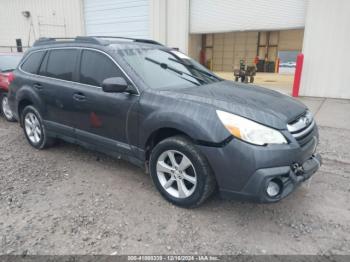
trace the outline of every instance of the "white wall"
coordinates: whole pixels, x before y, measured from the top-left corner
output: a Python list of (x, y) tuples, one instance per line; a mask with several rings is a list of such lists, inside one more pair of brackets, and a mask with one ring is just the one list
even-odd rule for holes
[(151, 8), (150, 12), (151, 18), (151, 37), (155, 40), (159, 41), (164, 44), (170, 47), (179, 48), (183, 53), (188, 53), (189, 31), (189, 0), (151, 0)]
[(186, 53), (188, 52), (189, 26), (189, 0), (135, 0), (131, 1), (127, 0), (84, 0), (84, 7), (86, 35), (110, 35), (131, 37), (140, 38), (149, 38), (160, 42), (170, 47), (175, 47)]
[[(22, 44), (25, 45), (32, 44), (35, 38), (52, 36), (61, 37), (70, 37), (84, 34), (82, 7), (82, 0), (10, 0), (0, 0), (0, 46), (16, 45), (15, 38), (22, 38)], [(31, 15), (29, 19), (23, 16), (21, 11), (30, 11)]]
[[(21, 38), (23, 45), (31, 45), (34, 41), (40, 37), (74, 37), (78, 35), (115, 35), (144, 38), (150, 38), (161, 42), (170, 47), (176, 47), (186, 53), (188, 52), (189, 32), (189, 0), (135, 0), (131, 1), (127, 0), (0, 0), (0, 46), (16, 46), (15, 38)], [(30, 11), (32, 16), (29, 20), (22, 15), (22, 11)], [(0, 49), (0, 51), (7, 51), (7, 49)]]
[(238, 31), (280, 30), (288, 29), (303, 28), (305, 20), (305, 13), (308, 0), (222, 0), (190, 0), (190, 33), (214, 33)]
[(350, 0), (310, 0), (309, 6), (307, 12), (303, 49), (304, 57), (304, 64), (303, 68), (300, 95), (322, 97), (345, 98), (350, 99), (350, 79), (349, 68), (350, 54), (349, 50), (350, 36)]
[(164, 44), (166, 44), (167, 40), (167, 36), (166, 32), (167, 28), (166, 17), (167, 4), (167, 0), (150, 0), (150, 36), (155, 40), (160, 42)]

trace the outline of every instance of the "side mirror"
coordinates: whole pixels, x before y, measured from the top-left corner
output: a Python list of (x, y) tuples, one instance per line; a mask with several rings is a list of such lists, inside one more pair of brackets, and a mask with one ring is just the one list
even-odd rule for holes
[(123, 77), (111, 77), (113, 78), (108, 78), (103, 81), (102, 84), (102, 89), (104, 92), (113, 93), (118, 93), (126, 91), (126, 90), (128, 87), (128, 85), (126, 81)]

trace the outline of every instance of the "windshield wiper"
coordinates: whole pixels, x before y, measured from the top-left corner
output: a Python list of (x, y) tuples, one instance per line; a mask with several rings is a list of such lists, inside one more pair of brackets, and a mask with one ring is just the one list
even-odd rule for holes
[(212, 79), (218, 80), (221, 81), (222, 79), (216, 76), (198, 68), (197, 68), (191, 64), (188, 64), (177, 60), (173, 58), (168, 58), (169, 60), (180, 64), (197, 71), (198, 72), (199, 72), (211, 78)]
[(152, 59), (148, 57), (145, 57), (145, 60), (149, 61), (160, 66), (162, 69), (167, 70), (167, 69), (171, 71), (176, 73), (179, 78), (180, 76), (180, 78), (190, 82), (198, 86), (200, 85), (200, 84), (184, 77), (181, 76), (184, 75), (185, 75), (193, 78), (204, 83), (206, 83), (206, 81), (201, 78), (197, 77), (182, 71), (172, 67), (165, 63), (162, 63), (158, 61)]

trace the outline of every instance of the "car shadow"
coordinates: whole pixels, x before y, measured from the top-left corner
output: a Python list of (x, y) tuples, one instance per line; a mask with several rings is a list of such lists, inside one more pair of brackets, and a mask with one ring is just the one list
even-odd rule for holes
[[(257, 203), (245, 201), (233, 200), (227, 200), (222, 198), (217, 190), (207, 201), (197, 208), (191, 209), (187, 209), (176, 207), (175, 208), (187, 213), (216, 214), (224, 209), (226, 214), (230, 214), (234, 215), (235, 219), (247, 219), (247, 217), (253, 220), (259, 220), (268, 222), (271, 217), (277, 217), (282, 216), (284, 217), (289, 213), (285, 211), (286, 209), (298, 212), (297, 210), (303, 210), (303, 203), (308, 201), (305, 190), (306, 189), (300, 188), (298, 190), (288, 197), (279, 202), (270, 204)], [(147, 191), (147, 194), (157, 195), (162, 201), (167, 202), (159, 194), (153, 184), (149, 175), (142, 169), (124, 160), (115, 158), (102, 153), (86, 149), (78, 145), (67, 143), (63, 141), (59, 141), (55, 146), (49, 149), (52, 153), (65, 151), (69, 151), (72, 157), (76, 156), (84, 160), (93, 161), (106, 165), (113, 170), (118, 171), (122, 168), (125, 171), (131, 174), (127, 176), (131, 183), (139, 183), (140, 179), (145, 185), (142, 189)], [(171, 204), (160, 207), (163, 208), (174, 208)], [(119, 175), (115, 171), (113, 175)]]

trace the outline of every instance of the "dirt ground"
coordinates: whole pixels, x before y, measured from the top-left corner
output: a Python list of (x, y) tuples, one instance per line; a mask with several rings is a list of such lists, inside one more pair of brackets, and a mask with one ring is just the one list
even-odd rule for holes
[(320, 127), (321, 142), (319, 149), (324, 158), (324, 164), (320, 171), (314, 176), (310, 184), (302, 187), (287, 199), (276, 204), (265, 205), (232, 201), (225, 201), (215, 196), (199, 208), (191, 210), (177, 208), (163, 200), (153, 186), (149, 176), (139, 169), (126, 162), (113, 159), (63, 142), (52, 148), (42, 151), (31, 148), (25, 139), (21, 129), (16, 123), (7, 123), (0, 117), (0, 254), (199, 254), (350, 254), (350, 130)]

